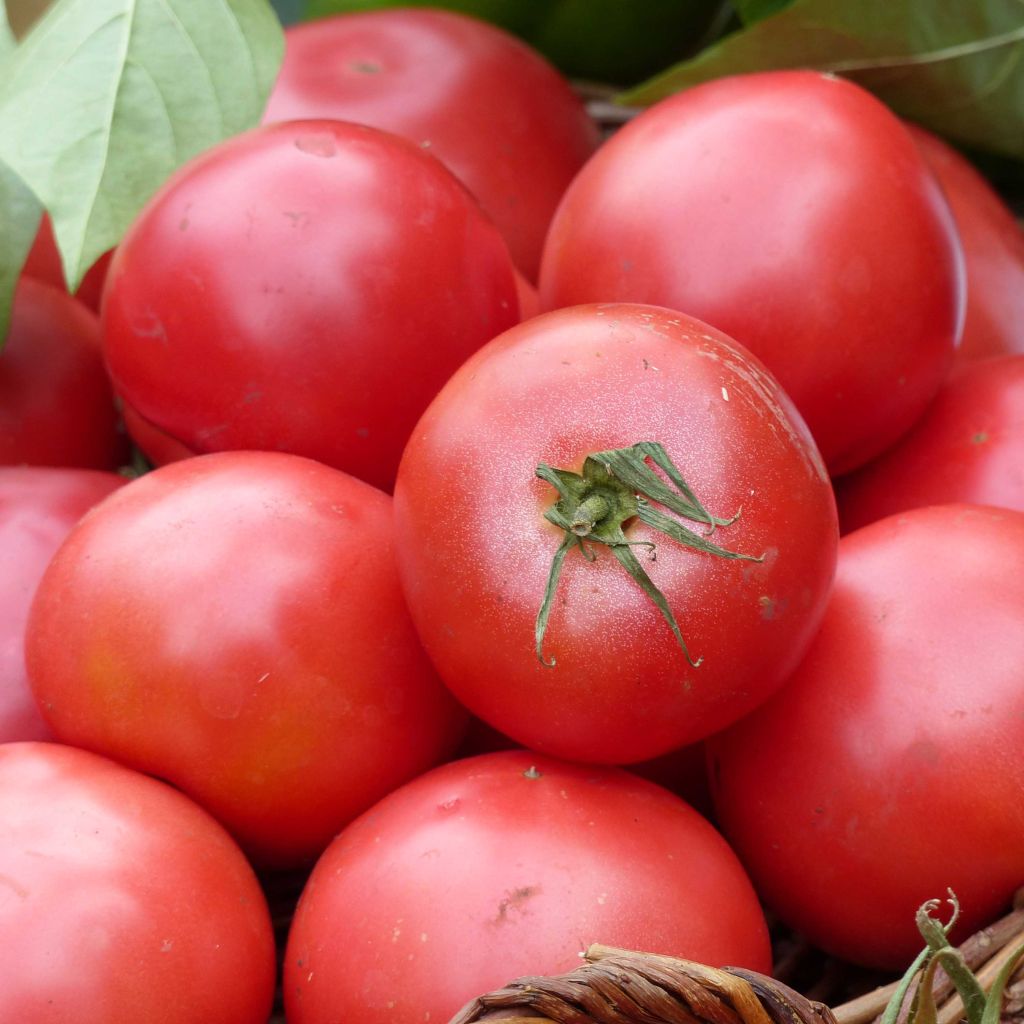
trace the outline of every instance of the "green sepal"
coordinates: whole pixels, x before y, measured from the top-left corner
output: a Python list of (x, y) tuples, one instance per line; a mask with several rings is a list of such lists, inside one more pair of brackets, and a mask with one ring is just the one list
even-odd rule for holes
[[(641, 442), (630, 447), (591, 454), (585, 460), (580, 474), (539, 463), (535, 474), (558, 491), (559, 499), (543, 513), (545, 518), (565, 534), (553, 558), (542, 602), (535, 624), (535, 652), (545, 667), (555, 667), (555, 658), (546, 659), (543, 653), (543, 642), (557, 585), (566, 555), (575, 546), (591, 562), (596, 558), (584, 542), (608, 545), (618, 561), (660, 611), (692, 668), (701, 665), (702, 657), (693, 659), (668, 601), (649, 576), (632, 549), (640, 545), (649, 549), (653, 561), (656, 547), (651, 541), (629, 541), (624, 532), (624, 525), (634, 517), (679, 544), (712, 556), (762, 562), (764, 555), (755, 556), (734, 552), (709, 542), (705, 537), (719, 527), (728, 527), (739, 515), (721, 519), (709, 513), (672, 461), (664, 447), (659, 442)], [(700, 534), (653, 506), (652, 501), (683, 518), (703, 525), (706, 529)], [(666, 480), (648, 464), (647, 459), (665, 474)]]
[(889, 1001), (879, 1024), (894, 1024), (903, 1017), (903, 1005), (911, 985), (917, 981), (912, 1001), (905, 1018), (908, 1024), (935, 1024), (938, 1016), (934, 993), (935, 971), (942, 969), (956, 989), (964, 1008), (963, 1015), (968, 1024), (999, 1024), (1006, 985), (1024, 960), (1024, 944), (1016, 948), (1002, 965), (987, 994), (960, 951), (950, 944), (948, 936), (959, 915), (959, 905), (954, 894), (949, 892), (949, 901), (953, 909), (950, 920), (944, 924), (932, 915), (939, 905), (939, 900), (930, 900), (920, 907), (916, 916), (917, 927), (927, 944), (904, 975)]
[(917, 926), (928, 945), (933, 963), (937, 961), (939, 967), (943, 969), (956, 989), (964, 1005), (967, 1020), (973, 1024), (980, 1024), (986, 1001), (984, 990), (958, 950), (951, 946), (947, 936), (958, 915), (959, 907), (951, 893), (954, 910), (953, 919), (945, 926), (931, 916), (927, 904), (917, 912)]

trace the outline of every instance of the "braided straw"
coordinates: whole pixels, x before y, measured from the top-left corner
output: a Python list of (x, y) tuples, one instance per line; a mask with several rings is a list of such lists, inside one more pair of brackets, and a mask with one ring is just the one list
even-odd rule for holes
[(587, 950), (584, 964), (570, 973), (554, 977), (524, 977), (499, 990), (474, 999), (449, 1024), (474, 1024), (478, 1021), (514, 1020), (514, 1024), (538, 1022), (561, 1024), (836, 1024), (829, 1007), (807, 999), (783, 984), (756, 972), (733, 968), (716, 969), (685, 960), (594, 945)]
[[(763, 974), (739, 968), (717, 969), (682, 959), (594, 945), (587, 950), (582, 965), (567, 975), (524, 977), (467, 1004), (448, 1024), (606, 1024), (879, 1024), (881, 1015), (897, 987), (898, 981), (867, 992), (832, 1009)], [(959, 952), (986, 991), (1004, 963), (1024, 944), (1024, 891), (1017, 892), (1014, 909), (960, 944)], [(956, 1024), (963, 1018), (963, 1006), (948, 977), (938, 971), (933, 991), (938, 1010), (935, 1024)], [(1024, 1024), (1024, 966), (1022, 962), (1005, 992), (1000, 1024)]]

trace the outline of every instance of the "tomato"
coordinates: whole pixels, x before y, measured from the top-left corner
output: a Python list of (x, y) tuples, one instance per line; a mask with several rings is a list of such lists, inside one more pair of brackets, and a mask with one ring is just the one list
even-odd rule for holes
[(593, 301), (639, 301), (675, 308), (714, 325), (753, 351), (773, 372), (805, 418), (833, 475), (848, 471), (881, 452), (916, 420), (948, 372), (959, 330), (963, 298), (962, 261), (955, 227), (939, 188), (902, 123), (876, 99), (852, 83), (810, 71), (784, 71), (725, 78), (687, 90), (655, 105), (611, 138), (577, 176), (556, 213), (545, 247), (540, 285), (543, 309)]
[(444, 380), (472, 351), (518, 319), (513, 268), (504, 242), (460, 184), (440, 163), (413, 144), (367, 127), (318, 121), (272, 125), (233, 138), (199, 156), (170, 179), (136, 219), (112, 260), (104, 302), (104, 346), (117, 389), (136, 413), (157, 429), (197, 453), (240, 448), (282, 450), (313, 458), (389, 489), (408, 432)]
[[(624, 304), (573, 308), (532, 318), (487, 345), (451, 378), (415, 429), (402, 461), (395, 497), (396, 547), (403, 586), (420, 636), (444, 681), (473, 713), (525, 746), (574, 760), (622, 764), (644, 760), (696, 740), (736, 719), (766, 698), (792, 671), (818, 624), (833, 572), (838, 530), (832, 490), (813, 443), (791, 404), (759, 362), (719, 332), (671, 310)], [(709, 522), (689, 521), (690, 528), (745, 560), (706, 554), (670, 540), (631, 512), (618, 551), (593, 540), (614, 518), (599, 518), (581, 548), (564, 549), (569, 534), (544, 517), (559, 497), (554, 485), (537, 477), (538, 464), (579, 474), (589, 456), (646, 441), (658, 441), (710, 514), (735, 521), (705, 535)], [(644, 588), (617, 559), (632, 552), (675, 616), (679, 637)], [(547, 588), (552, 593), (545, 637), (539, 645), (535, 631)], [(560, 549), (565, 557), (559, 580), (550, 588), (552, 562)]]
[(570, 76), (598, 82), (635, 83), (666, 68), (700, 40), (722, 5), (716, 0), (576, 0), (429, 0), (307, 0), (304, 10), (308, 16), (376, 8), (438, 6), (494, 22), (526, 39)]
[(884, 519), (843, 537), (834, 591), (820, 633), (794, 676), (773, 700), (712, 741), (712, 788), (720, 822), (763, 897), (783, 921), (826, 950), (853, 962), (892, 969), (904, 968), (922, 945), (913, 920), (918, 905), (953, 890), (962, 904), (960, 938), (994, 918), (1024, 877), (1024, 530), (1024, 513), (965, 505), (948, 505), (914, 510)]
[(265, 114), (266, 122), (315, 117), (358, 122), (396, 133), (419, 144), (443, 161), (466, 185), (500, 229), (519, 268), (532, 280), (536, 280), (544, 237), (554, 209), (575, 173), (598, 146), (598, 130), (569, 84), (536, 51), (498, 28), (448, 11), (399, 9), (345, 15), (289, 27), (286, 31), (286, 55)]
[(85, 751), (47, 743), (0, 744), (0, 907), (0, 1019), (38, 1024), (191, 1024), (201, 1020), (224, 1024), (265, 1024), (270, 1011), (275, 971), (274, 941), (266, 902), (251, 868), (225, 831), (183, 795), (165, 785)]
[(52, 738), (52, 733), (42, 718), (30, 690), (24, 663), (24, 633), (29, 607), (40, 577), (68, 532), (91, 507), (126, 482), (124, 477), (92, 470), (39, 467), (0, 467), (0, 743)]
[[(706, 817), (710, 817), (713, 811), (707, 777), (705, 748), (703, 743), (694, 743), (649, 760), (628, 765), (630, 772), (657, 784), (679, 796)], [(503, 750), (520, 749), (520, 745), (477, 718), (471, 718), (461, 743), (452, 760)]]
[(0, 355), (0, 465), (31, 465), (115, 469), (127, 459), (127, 447), (119, 422), (110, 382), (103, 364), (98, 318), (81, 304), (52, 286), (23, 277), (16, 288), (9, 333)]
[(49, 725), (60, 739), (172, 781), (223, 822), (261, 865), (288, 866), (314, 859), (343, 825), (391, 789), (442, 759), (458, 740), (465, 715), (438, 682), (419, 646), (402, 599), (392, 553), (391, 498), (360, 481), (306, 459), (277, 453), (237, 452), (188, 459), (146, 474), (114, 494), (71, 533), (40, 582), (25, 636), (31, 684)]
[(525, 320), (541, 313), (539, 295), (537, 290), (521, 273), (517, 272), (516, 277), (516, 283), (520, 314), (520, 319)]
[(908, 508), (955, 502), (995, 505), (1024, 511), (1024, 353), (962, 364), (946, 383), (919, 422), (897, 444), (871, 463), (836, 483), (842, 527), (847, 531)]
[(136, 446), (154, 466), (160, 466), (186, 458), (192, 457), (197, 454), (179, 441), (140, 416), (130, 404), (122, 402), (122, 414), (127, 432)]
[(749, 883), (731, 850), (705, 819), (667, 791), (618, 769), (572, 766), (524, 751), (507, 751), (450, 763), (404, 786), (344, 830), (320, 859), (299, 901), (285, 954), (284, 991), (288, 1024), (318, 1024), (354, 1019), (369, 1024), (408, 1024), (449, 1019), (465, 1002), (518, 976), (561, 973), (578, 965), (580, 953), (595, 942), (682, 956), (717, 965), (728, 962), (767, 972), (771, 962), (765, 920)]
[[(35, 241), (27, 256), (22, 272), (26, 275), (66, 290), (64, 272), (49, 216), (44, 213)], [(112, 253), (107, 252), (86, 272), (79, 287), (74, 296), (95, 312), (99, 311), (103, 288)]]
[(966, 361), (992, 356), (1024, 352), (1024, 232), (1009, 207), (970, 162), (936, 136), (914, 125), (909, 125), (913, 138), (944, 190), (952, 210), (964, 251), (967, 286), (966, 314), (958, 359)]

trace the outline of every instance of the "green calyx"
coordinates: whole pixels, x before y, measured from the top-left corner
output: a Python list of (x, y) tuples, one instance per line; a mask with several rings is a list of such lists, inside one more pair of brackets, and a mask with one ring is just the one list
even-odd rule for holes
[(959, 903), (951, 890), (948, 900), (952, 910), (949, 920), (945, 925), (933, 915), (939, 907), (939, 900), (929, 900), (920, 907), (916, 916), (916, 923), (926, 945), (899, 982), (881, 1018), (881, 1024), (895, 1024), (903, 1019), (908, 1024), (937, 1024), (939, 1017), (934, 994), (936, 970), (942, 969), (960, 997), (967, 1024), (999, 1024), (1004, 994), (1011, 978), (1024, 959), (1024, 944), (1004, 950), (1001, 965), (987, 991), (966, 961), (962, 951), (950, 945), (947, 937), (959, 914)]
[[(545, 591), (535, 626), (535, 650), (541, 663), (552, 668), (556, 661), (543, 656), (543, 642), (562, 566), (567, 553), (576, 546), (589, 562), (597, 557), (588, 544), (605, 544), (658, 608), (692, 667), (698, 666), (703, 658), (692, 658), (675, 617), (664, 595), (655, 585), (634, 552), (634, 547), (646, 548), (653, 562), (656, 546), (650, 541), (629, 541), (624, 532), (625, 523), (635, 518), (676, 542), (706, 554), (731, 559), (762, 561), (763, 557), (732, 552), (711, 542), (708, 537), (717, 528), (731, 525), (740, 512), (728, 519), (717, 518), (708, 512), (681, 475), (660, 443), (647, 441), (625, 448), (591, 454), (585, 460), (581, 475), (539, 463), (535, 475), (554, 486), (560, 497), (543, 515), (565, 533), (553, 558)], [(699, 533), (679, 520), (700, 524), (703, 529)]]

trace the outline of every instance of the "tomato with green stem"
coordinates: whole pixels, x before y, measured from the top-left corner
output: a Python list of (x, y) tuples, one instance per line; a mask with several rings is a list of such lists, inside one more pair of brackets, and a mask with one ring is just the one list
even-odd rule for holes
[(705, 736), (748, 712), (784, 682), (814, 633), (830, 586), (838, 537), (833, 491), (806, 428), (772, 377), (748, 352), (714, 329), (670, 309), (625, 304), (571, 308), (533, 318), (492, 341), (450, 379), (415, 428), (403, 457), (395, 494), (396, 547), (403, 584), (417, 629), (443, 680), (473, 713), (523, 745), (571, 759), (624, 763), (645, 760)]

